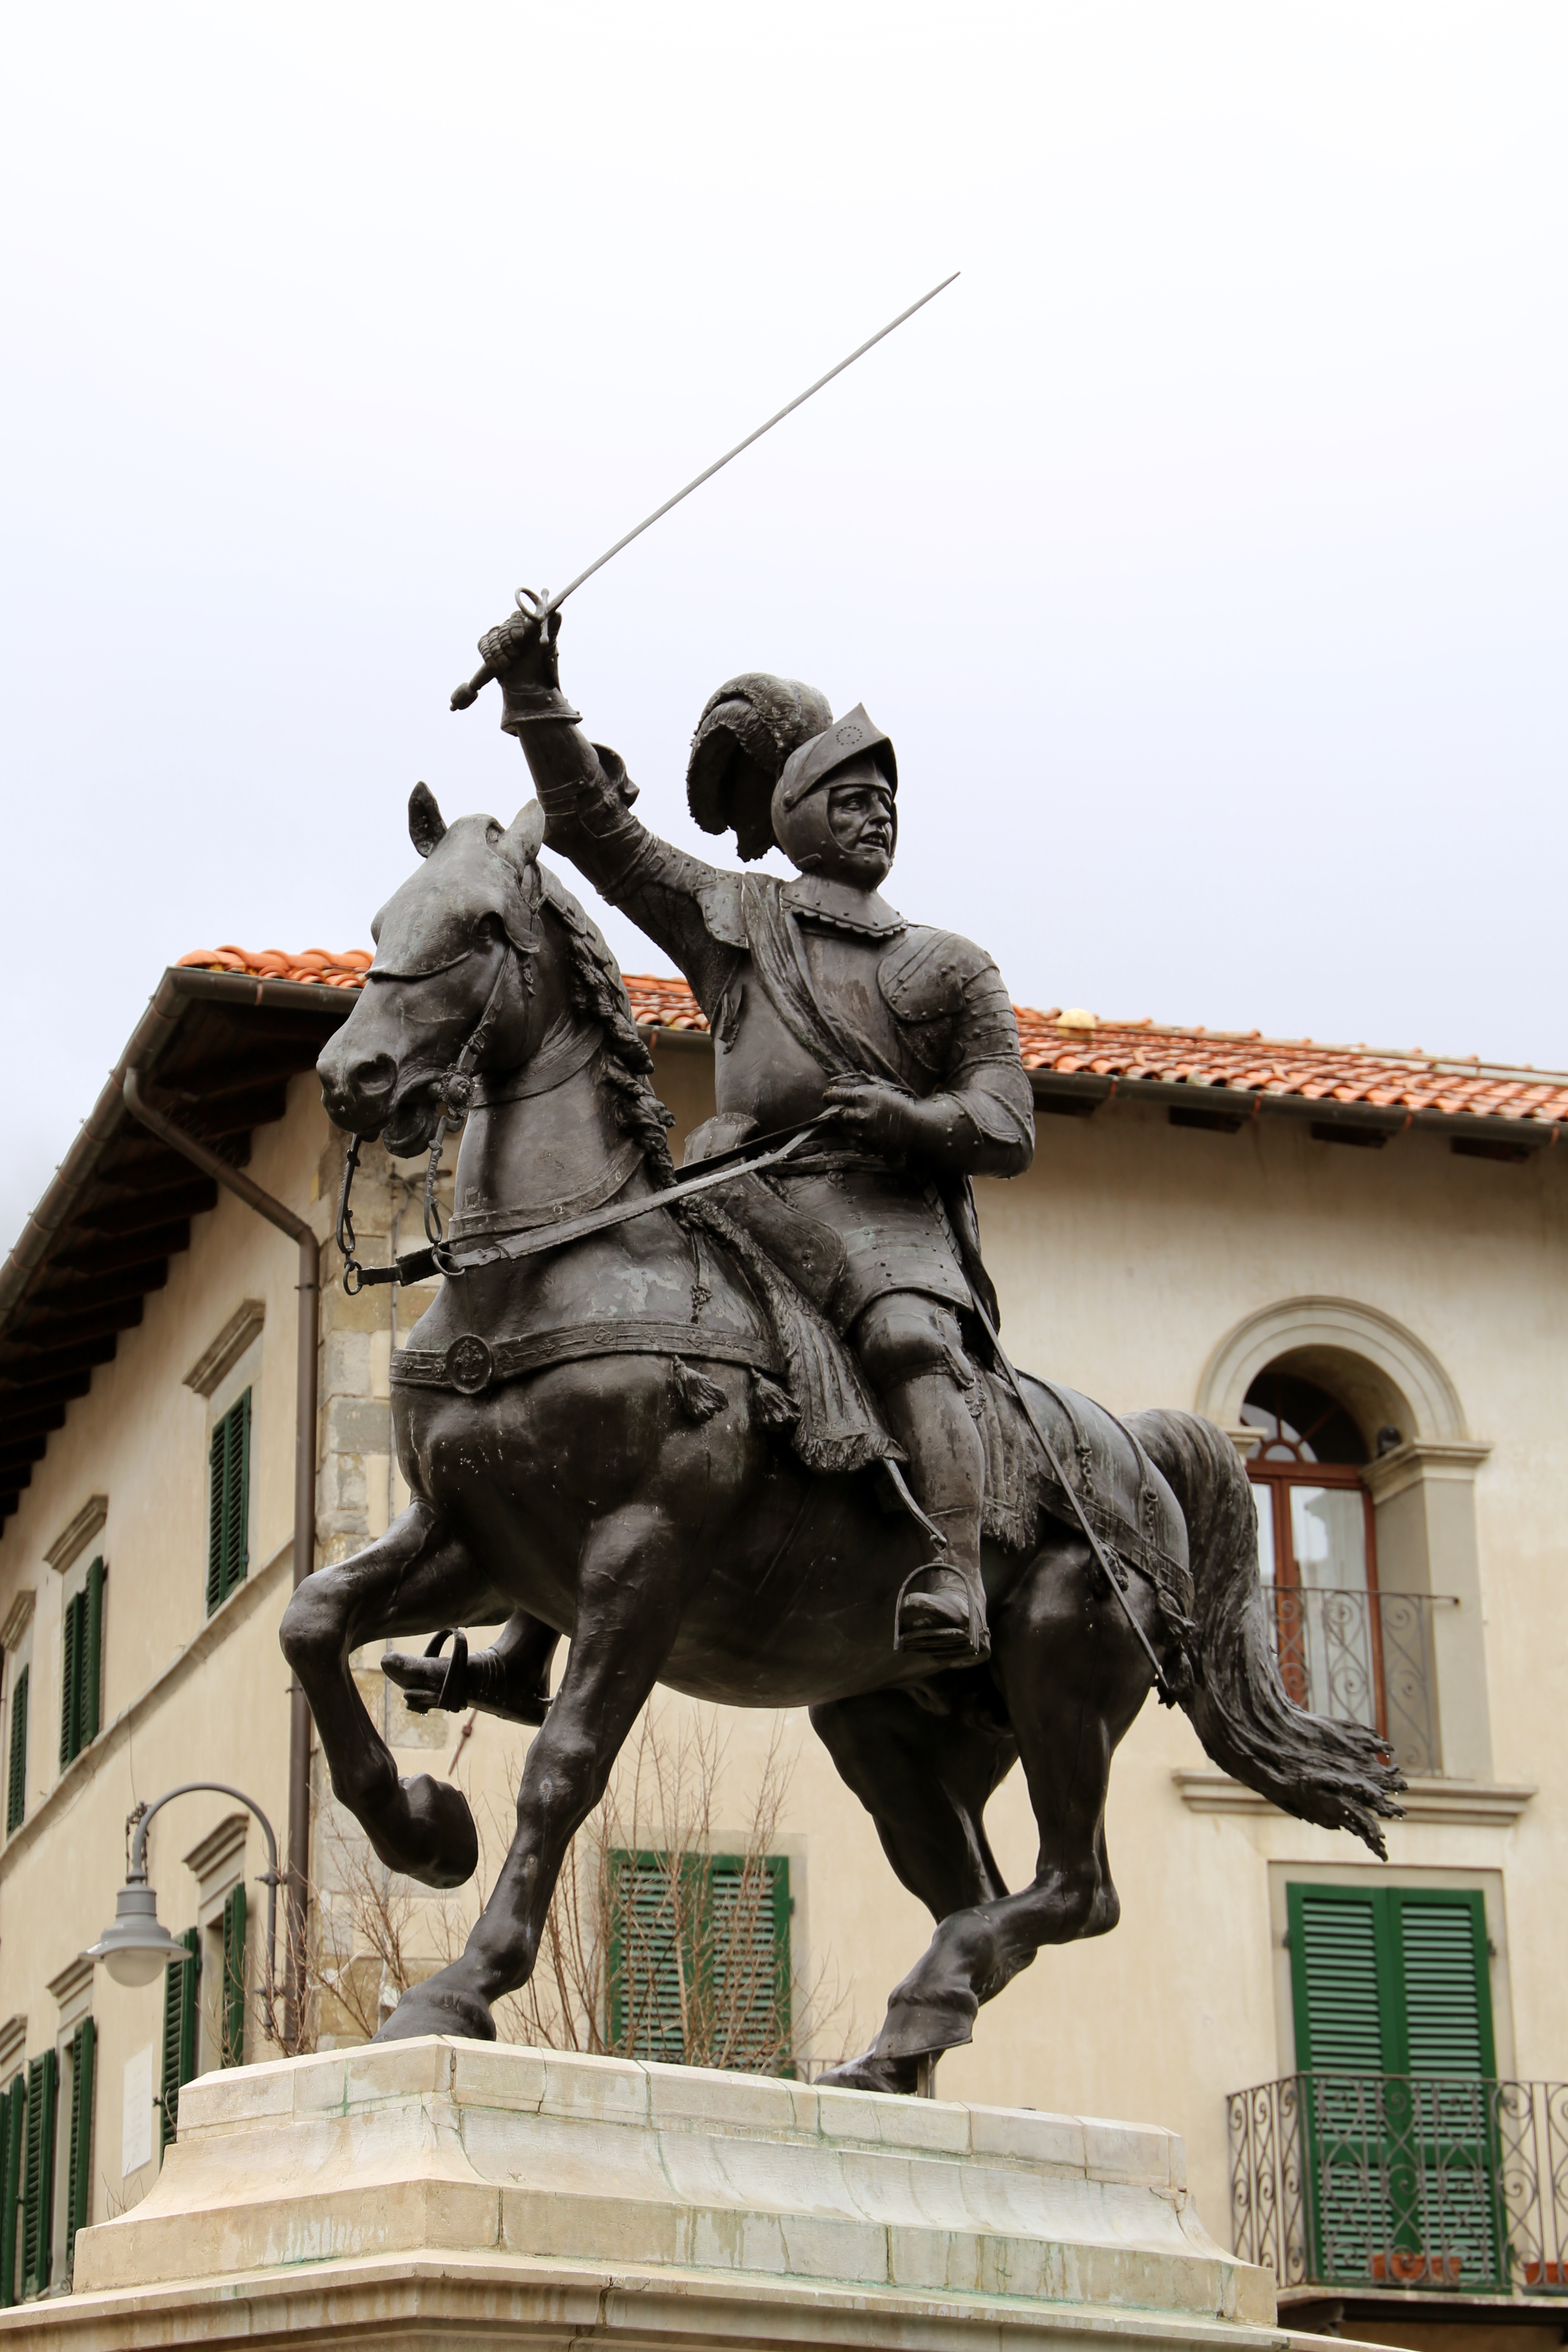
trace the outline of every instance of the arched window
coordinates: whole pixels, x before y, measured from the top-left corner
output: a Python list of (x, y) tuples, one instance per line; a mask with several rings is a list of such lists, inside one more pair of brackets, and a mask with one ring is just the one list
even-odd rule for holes
[[(1493, 1774), (1474, 1481), (1492, 1448), (1470, 1434), (1460, 1397), (1445, 1366), (1420, 1335), (1366, 1300), (1311, 1294), (1277, 1299), (1247, 1314), (1217, 1342), (1197, 1383), (1196, 1409), (1250, 1448), (1264, 1570), (1273, 1590), (1279, 1653), (1296, 1694), (1305, 1693), (1314, 1710), (1380, 1725), (1406, 1773), (1491, 1782)], [(1329, 1676), (1328, 1632), (1359, 1619), (1366, 1631)], [(1313, 1622), (1324, 1636), (1314, 1654), (1305, 1637)], [(1357, 1486), (1372, 1501), (1361, 1503), (1358, 1542)]]
[(1351, 1412), (1324, 1388), (1297, 1373), (1271, 1368), (1253, 1379), (1241, 1409), (1241, 1422), (1261, 1438), (1247, 1465), (1258, 1513), (1260, 1566), (1265, 1584), (1272, 1588), (1276, 1646), (1282, 1678), (1294, 1703), (1314, 1712), (1388, 1730), (1382, 1612), (1378, 1601), (1373, 1506), (1362, 1475), (1368, 1451)]
[(1248, 1462), (1249, 1475), (1259, 1488), (1260, 1551), (1265, 1580), (1280, 1587), (1359, 1591), (1375, 1590), (1373, 1519), (1369, 1496), (1360, 1474), (1368, 1455), (1359, 1431), (1346, 1409), (1324, 1389), (1298, 1375), (1269, 1370), (1252, 1381), (1241, 1409), (1242, 1424), (1258, 1431), (1262, 1441)]

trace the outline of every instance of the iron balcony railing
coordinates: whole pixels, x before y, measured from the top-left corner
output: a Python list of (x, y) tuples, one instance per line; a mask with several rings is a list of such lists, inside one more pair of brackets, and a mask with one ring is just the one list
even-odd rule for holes
[(1568, 2084), (1476, 2078), (1307, 2072), (1233, 2094), (1229, 2100), (1233, 2234), (1237, 2255), (1273, 2269), (1279, 2286), (1411, 2287), (1468, 2292), (1568, 2293)]
[(1440, 1771), (1432, 1632), (1433, 1612), (1456, 1604), (1446, 1596), (1347, 1591), (1278, 1586), (1272, 1589), (1274, 1647), (1287, 1692), (1297, 1705), (1336, 1720), (1360, 1722), (1382, 1732), (1393, 1748), (1395, 1762), (1405, 1773), (1426, 1777)]

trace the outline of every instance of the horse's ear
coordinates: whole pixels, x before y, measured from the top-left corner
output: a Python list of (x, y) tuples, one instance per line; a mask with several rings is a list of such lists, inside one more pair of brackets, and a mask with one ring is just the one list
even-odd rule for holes
[(545, 817), (541, 804), (535, 799), (525, 805), (496, 844), (497, 850), (510, 861), (521, 874), (529, 866), (534, 864), (544, 837)]
[(443, 838), (447, 829), (434, 795), (422, 780), (413, 788), (408, 805), (409, 832), (413, 845), (422, 858), (427, 857)]

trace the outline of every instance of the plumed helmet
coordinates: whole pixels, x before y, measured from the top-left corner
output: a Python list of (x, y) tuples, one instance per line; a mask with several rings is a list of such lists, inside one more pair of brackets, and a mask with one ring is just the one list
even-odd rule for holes
[(831, 852), (826, 788), (835, 782), (879, 775), (896, 802), (897, 767), (893, 745), (860, 706), (797, 749), (786, 761), (772, 797), (770, 814), (773, 835), (790, 860), (804, 872), (814, 871)]
[(748, 863), (763, 856), (776, 845), (770, 808), (776, 783), (790, 757), (832, 725), (831, 705), (818, 688), (766, 674), (745, 674), (727, 681), (708, 699), (693, 738), (687, 774), (689, 807), (698, 825), (715, 835), (734, 828), (740, 857)]
[(861, 704), (837, 722), (830, 724), (792, 751), (781, 770), (773, 796), (774, 808), (781, 814), (792, 811), (809, 794), (828, 782), (838, 769), (868, 758), (897, 795), (897, 762), (892, 742), (872, 721)]

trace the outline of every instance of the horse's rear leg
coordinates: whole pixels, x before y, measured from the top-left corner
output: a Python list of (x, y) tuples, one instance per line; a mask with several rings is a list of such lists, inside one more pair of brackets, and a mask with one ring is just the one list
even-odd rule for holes
[(345, 1563), (316, 1571), (295, 1591), (280, 1623), (280, 1644), (307, 1693), (336, 1795), (362, 1824), (377, 1855), (390, 1867), (435, 1887), (454, 1887), (470, 1877), (479, 1861), (477, 1834), (467, 1801), (456, 1788), (427, 1774), (403, 1780), (360, 1696), (349, 1664), (351, 1653), (363, 1643), (393, 1634), (413, 1635), (444, 1622), (499, 1614), (489, 1578), (428, 1504), (416, 1500), (377, 1541)]
[[(1005, 1897), (1007, 1890), (989, 1845), (983, 1821), (985, 1803), (1018, 1755), (985, 1668), (943, 1678), (923, 1704), (907, 1690), (878, 1692), (812, 1708), (812, 1721), (841, 1775), (872, 1815), (883, 1850), (902, 1884), (921, 1899), (939, 1922), (953, 1913)], [(878, 2051), (829, 2072), (821, 2078), (831, 2084), (890, 2092), (915, 2091), (918, 2058)]]
[(608, 1515), (588, 1535), (581, 1559), (576, 1611), (566, 1670), (542, 1726), (529, 1747), (518, 1802), (516, 1834), (497, 1883), (458, 1959), (405, 1995), (377, 2040), (437, 2033), (494, 2039), (490, 2003), (526, 1981), (533, 1968), (549, 1905), (570, 1840), (605, 1792), (612, 1767), (673, 1645), (688, 1592), (705, 1572), (665, 1511), (639, 1504)]
[[(1110, 1930), (1120, 1914), (1105, 1852), (1103, 1815), (1112, 1753), (1152, 1686), (1146, 1659), (1116, 1600), (1107, 1592), (1084, 1545), (1066, 1540), (1037, 1559), (993, 1617), (993, 1666), (1003, 1689), (1041, 1837), (1035, 1879), (1029, 1888), (968, 1905), (942, 1919), (926, 1954), (889, 1998), (887, 2017), (868, 2053), (832, 2078), (879, 2088), (912, 2089), (915, 2061), (971, 2040), (975, 2012), (1031, 1961), (1040, 1946)], [(1160, 1632), (1152, 1594), (1136, 1576), (1128, 1595), (1152, 1640)]]
[(955, 1909), (1006, 1894), (1006, 1889), (985, 1835), (983, 1812), (992, 1792), (1016, 1760), (1019, 1750), (983, 1668), (935, 1685), (929, 1706), (902, 1690), (880, 1691), (812, 1707), (811, 1720), (842, 1778), (871, 1814), (884, 1852), (901, 1883), (921, 1900), (938, 1921)]

